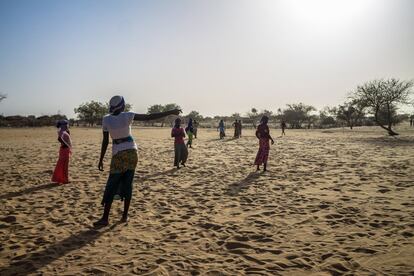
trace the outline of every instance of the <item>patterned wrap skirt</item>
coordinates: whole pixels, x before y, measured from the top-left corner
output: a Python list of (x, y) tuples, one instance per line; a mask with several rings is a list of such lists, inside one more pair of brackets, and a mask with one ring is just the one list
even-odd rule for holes
[(270, 146), (268, 138), (260, 138), (259, 141), (259, 149), (256, 156), (255, 163), (253, 164), (257, 165), (260, 165), (266, 163), (267, 163), (268, 159)]
[(110, 172), (105, 189), (104, 195), (102, 201), (103, 205), (112, 203), (115, 195), (119, 195), (121, 200), (130, 200), (132, 197), (132, 187), (134, 176), (135, 170), (138, 160), (138, 155), (136, 149), (130, 149), (128, 150), (121, 151), (114, 155), (111, 160)]

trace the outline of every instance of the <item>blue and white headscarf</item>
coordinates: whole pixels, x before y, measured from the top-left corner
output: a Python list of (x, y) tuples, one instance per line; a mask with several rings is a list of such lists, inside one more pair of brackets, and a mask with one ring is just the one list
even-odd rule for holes
[(67, 120), (59, 120), (58, 122), (57, 120), (56, 127), (58, 128), (63, 128), (61, 127), (66, 128), (67, 128), (67, 127), (69, 123)]
[(118, 95), (113, 97), (112, 97), (109, 103), (110, 107), (109, 108), (109, 112), (112, 114), (120, 110), (123, 111), (125, 108), (125, 101), (123, 97)]

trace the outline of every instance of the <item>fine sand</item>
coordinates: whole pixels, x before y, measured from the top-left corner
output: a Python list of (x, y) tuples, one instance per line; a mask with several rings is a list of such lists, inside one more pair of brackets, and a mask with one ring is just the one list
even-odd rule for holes
[(188, 166), (178, 171), (173, 168), (173, 141), (170, 137), (170, 129), (134, 129), (133, 133), (139, 145), (139, 162), (137, 167), (128, 225), (117, 223), (122, 214), (122, 202), (114, 201), (108, 228), (95, 229), (90, 226), (102, 215), (101, 199), (108, 174), (110, 147), (105, 162), (105, 172), (97, 170), (101, 139), (101, 129), (72, 128), (74, 149), (70, 167), (71, 184), (60, 186), (49, 183), (58, 153), (56, 130), (51, 128), (33, 129), (0, 129), (0, 275), (42, 274), (47, 275), (89, 275), (94, 274), (117, 275), (316, 275), (412, 275), (414, 271), (414, 131), (405, 128), (397, 138), (389, 137), (379, 128), (296, 131), (287, 130), (287, 136), (279, 138), (280, 130), (272, 130), (276, 143), (271, 149), (268, 173), (256, 172), (253, 163), (258, 146), (252, 130), (244, 130), (242, 139), (234, 140), (229, 137), (220, 142), (217, 131), (200, 129), (189, 155)]

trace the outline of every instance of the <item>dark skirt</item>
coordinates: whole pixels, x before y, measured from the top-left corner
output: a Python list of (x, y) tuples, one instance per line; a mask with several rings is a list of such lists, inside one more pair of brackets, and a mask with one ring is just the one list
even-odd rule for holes
[(119, 195), (121, 200), (131, 200), (132, 196), (132, 187), (135, 170), (138, 161), (137, 150), (132, 149), (119, 152), (112, 157), (111, 164), (110, 174), (108, 178), (102, 202), (103, 205), (112, 203), (115, 195)]
[(135, 170), (128, 170), (122, 173), (115, 173), (109, 175), (105, 189), (104, 195), (102, 201), (102, 205), (104, 205), (112, 203), (115, 195), (119, 195), (121, 200), (131, 200), (132, 196), (133, 185), (133, 181)]
[(180, 162), (182, 164), (186, 162), (188, 157), (188, 150), (185, 144), (176, 144), (174, 145), (175, 151), (174, 162), (174, 166), (179, 166)]
[(226, 136), (225, 133), (224, 129), (222, 130), (220, 130), (220, 139), (222, 139)]

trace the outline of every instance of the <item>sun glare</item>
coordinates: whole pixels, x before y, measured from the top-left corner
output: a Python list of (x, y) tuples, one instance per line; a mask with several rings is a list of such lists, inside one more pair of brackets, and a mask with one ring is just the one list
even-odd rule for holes
[(328, 32), (333, 29), (342, 28), (352, 25), (369, 13), (374, 6), (374, 0), (293, 0), (284, 0), (282, 3), (285, 14), (293, 20), (296, 24), (310, 29), (324, 32)]

